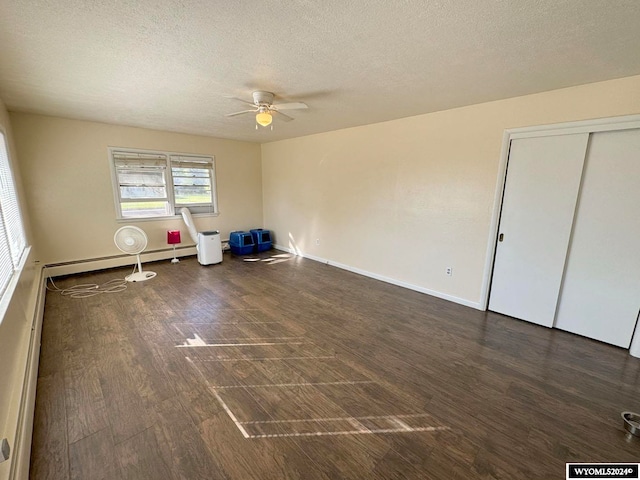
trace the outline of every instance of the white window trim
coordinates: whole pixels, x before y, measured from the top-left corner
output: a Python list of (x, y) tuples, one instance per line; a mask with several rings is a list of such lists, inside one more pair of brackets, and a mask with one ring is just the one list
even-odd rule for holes
[[(110, 168), (116, 215), (116, 219), (117, 223), (154, 221), (181, 218), (179, 211), (176, 211), (173, 180), (171, 168), (171, 158), (175, 157), (201, 159), (206, 159), (211, 161), (212, 212), (200, 213), (191, 213), (195, 217), (214, 217), (219, 215), (218, 205), (216, 165), (214, 155), (187, 153), (180, 152), (140, 149), (125, 147), (110, 147), (108, 149), (108, 160)], [(161, 155), (165, 157), (166, 161), (165, 176), (169, 208), (172, 213), (168, 215), (144, 217), (123, 217), (121, 209), (121, 202), (118, 177), (114, 160), (114, 153), (123, 153), (157, 155)]]

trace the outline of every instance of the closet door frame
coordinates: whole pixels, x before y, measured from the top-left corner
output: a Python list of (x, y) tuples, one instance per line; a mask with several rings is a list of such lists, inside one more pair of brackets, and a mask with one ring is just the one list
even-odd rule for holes
[(627, 115), (614, 117), (563, 123), (508, 129), (504, 131), (494, 198), (494, 203), (488, 239), (483, 280), (481, 288), (480, 302), (480, 309), (486, 311), (488, 307), (490, 288), (498, 239), (498, 229), (502, 206), (504, 191), (506, 183), (506, 174), (511, 140), (521, 138), (545, 137), (550, 136), (623, 130), (640, 128), (640, 115)]

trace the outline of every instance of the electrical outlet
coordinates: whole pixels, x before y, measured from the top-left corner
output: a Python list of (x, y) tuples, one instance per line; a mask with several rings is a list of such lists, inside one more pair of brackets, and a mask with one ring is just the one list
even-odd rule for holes
[(447, 267), (445, 271), (446, 275), (448, 276), (452, 276), (452, 267)]
[(316, 246), (317, 245), (320, 245), (320, 240), (318, 237), (315, 241)]

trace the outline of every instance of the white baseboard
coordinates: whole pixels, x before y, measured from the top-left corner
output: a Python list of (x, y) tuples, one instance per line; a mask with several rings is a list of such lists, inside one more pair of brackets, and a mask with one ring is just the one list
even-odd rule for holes
[[(133, 266), (136, 262), (136, 256), (123, 254), (115, 256), (74, 261), (55, 264), (50, 264), (45, 266), (47, 276), (56, 276), (73, 274), (124, 266), (128, 265)], [(173, 258), (173, 249), (166, 249), (150, 252), (141, 253), (141, 260), (143, 264), (147, 262), (154, 261), (165, 260)], [(192, 256), (197, 254), (196, 246), (176, 249), (176, 257)]]
[(483, 311), (485, 310), (479, 302), (474, 302), (461, 298), (415, 285), (402, 281), (371, 272), (330, 260), (312, 255), (290, 248), (280, 245), (274, 245), (274, 248), (281, 250), (312, 260), (329, 265), (358, 274), (398, 286), (436, 297), (479, 310)]

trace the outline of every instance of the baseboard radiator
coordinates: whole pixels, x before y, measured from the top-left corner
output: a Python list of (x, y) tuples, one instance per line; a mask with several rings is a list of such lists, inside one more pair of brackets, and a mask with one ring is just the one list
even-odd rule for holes
[[(46, 274), (51, 277), (74, 274), (125, 266), (129, 265), (133, 266), (136, 262), (136, 255), (121, 254), (110, 256), (93, 258), (57, 263), (45, 264)], [(162, 249), (147, 251), (143, 252), (140, 256), (143, 263), (168, 259), (173, 258), (174, 252), (173, 248)], [(176, 248), (176, 257), (196, 255), (196, 246), (185, 246)]]
[(29, 476), (30, 458), (32, 438), (39, 359), (46, 290), (44, 270), (40, 269), (38, 276), (38, 288), (30, 334), (22, 391), (19, 410), (17, 427), (11, 454), (11, 463), (9, 473), (9, 480), (27, 480)]

